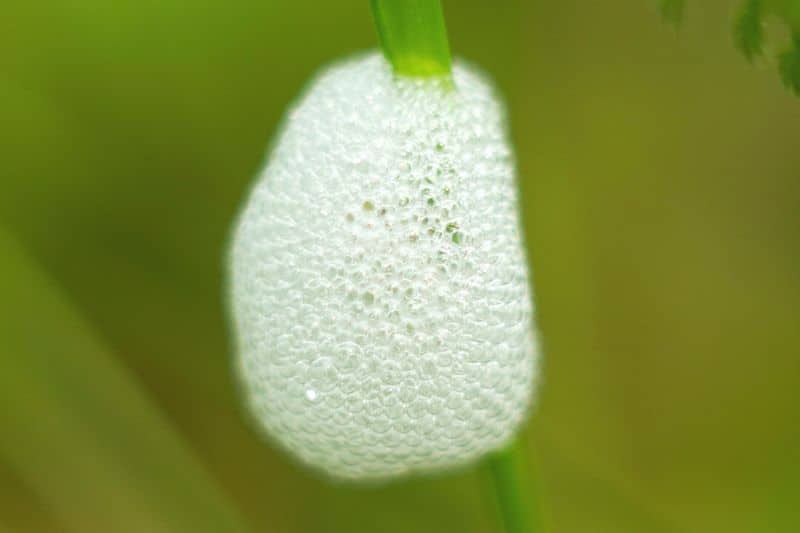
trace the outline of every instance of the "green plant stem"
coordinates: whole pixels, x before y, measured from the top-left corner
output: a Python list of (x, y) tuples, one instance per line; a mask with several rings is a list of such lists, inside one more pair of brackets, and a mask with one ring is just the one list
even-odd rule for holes
[(372, 11), (384, 55), (392, 65), (396, 74), (411, 77), (449, 77), (451, 69), (451, 62), (446, 29), (440, 0), (371, 0)]
[(503, 530), (507, 533), (542, 533), (541, 522), (537, 506), (537, 500), (528, 476), (524, 452), (519, 439), (503, 450), (490, 455), (486, 461), (486, 467), (498, 513), (503, 525)]
[[(440, 0), (371, 0), (372, 9), (383, 52), (397, 75), (413, 77), (449, 77), (451, 72), (451, 61), (447, 36)], [(490, 487), (506, 533), (539, 533), (535, 501), (528, 482), (521, 449), (516, 442), (506, 449), (491, 455), (486, 461), (488, 474), (487, 487)]]

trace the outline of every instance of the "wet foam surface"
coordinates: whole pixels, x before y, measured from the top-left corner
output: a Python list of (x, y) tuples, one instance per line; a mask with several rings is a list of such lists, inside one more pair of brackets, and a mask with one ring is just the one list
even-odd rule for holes
[(423, 472), (465, 464), (506, 443), (526, 415), (536, 371), (536, 355), (528, 277), (517, 213), (513, 158), (507, 138), (502, 108), (486, 80), (460, 64), (454, 68), (455, 91), (434, 81), (396, 80), (381, 55), (370, 54), (333, 66), (318, 76), (289, 114), (265, 168), (252, 191), (236, 227), (231, 257), (232, 306), (239, 351), (238, 365), (252, 412), (268, 434), (306, 463), (342, 478), (380, 479), (407, 472)]

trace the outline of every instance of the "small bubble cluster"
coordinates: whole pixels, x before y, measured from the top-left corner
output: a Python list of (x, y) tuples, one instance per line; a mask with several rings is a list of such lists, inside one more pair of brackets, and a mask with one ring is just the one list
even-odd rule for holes
[(238, 346), (238, 366), (251, 410), (265, 431), (300, 460), (340, 479), (383, 479), (406, 473), (427, 472), (466, 464), (507, 443), (527, 413), (536, 371), (536, 352), (528, 275), (518, 222), (513, 156), (508, 142), (502, 106), (484, 77), (460, 64), (453, 69), (453, 88), (443, 81), (396, 79), (382, 56), (374, 53), (335, 65), (321, 73), (289, 113), (263, 173), (257, 181), (236, 226), (231, 255), (232, 309)]

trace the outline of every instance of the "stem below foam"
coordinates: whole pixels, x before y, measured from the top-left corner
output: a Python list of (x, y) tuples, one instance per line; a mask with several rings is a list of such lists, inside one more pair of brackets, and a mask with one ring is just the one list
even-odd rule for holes
[(506, 448), (489, 456), (486, 461), (486, 467), (498, 513), (501, 519), (505, 533), (542, 533), (541, 519), (536, 505), (537, 501), (536, 495), (532, 488), (528, 475), (524, 451), (518, 438)]

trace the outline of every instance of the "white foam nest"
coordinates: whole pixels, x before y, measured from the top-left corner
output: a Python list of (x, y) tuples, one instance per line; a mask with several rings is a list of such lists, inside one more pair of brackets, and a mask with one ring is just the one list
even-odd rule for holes
[(236, 226), (231, 255), (232, 309), (238, 346), (238, 366), (250, 407), (262, 429), (302, 461), (338, 478), (379, 479), (464, 465), (507, 443), (527, 414), (536, 372), (536, 354), (528, 276), (517, 211), (513, 156), (507, 137), (502, 106), (485, 77), (462, 65), (454, 66), (452, 90), (435, 81), (396, 79), (382, 56), (374, 53), (334, 65), (321, 73), (289, 113), (266, 166), (253, 189)]

